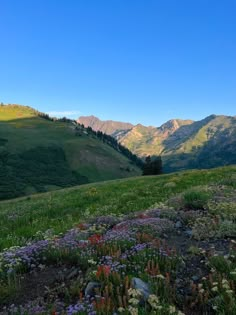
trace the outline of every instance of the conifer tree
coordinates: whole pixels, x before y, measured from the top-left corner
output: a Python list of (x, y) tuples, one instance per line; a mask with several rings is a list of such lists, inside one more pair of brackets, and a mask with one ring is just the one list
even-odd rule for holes
[(143, 168), (143, 175), (157, 175), (162, 173), (162, 160), (160, 156), (156, 158), (153, 161), (150, 156), (150, 155), (146, 157), (145, 162)]

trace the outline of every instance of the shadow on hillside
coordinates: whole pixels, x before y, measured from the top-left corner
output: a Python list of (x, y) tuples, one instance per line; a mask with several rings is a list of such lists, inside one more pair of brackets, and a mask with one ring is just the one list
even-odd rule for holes
[[(163, 154), (164, 166), (164, 171), (169, 172), (187, 169), (205, 169), (227, 165), (236, 164), (236, 129), (234, 128), (235, 122), (235, 118), (227, 117), (232, 119), (232, 127), (225, 128), (224, 123), (217, 122), (217, 128), (214, 129), (214, 126), (210, 127), (205, 131), (208, 140), (200, 145), (197, 141), (198, 145), (194, 145), (194, 138), (201, 129), (201, 128), (205, 126), (210, 122), (215, 119), (216, 115), (212, 115), (202, 120), (189, 125), (182, 126), (178, 129), (164, 141), (166, 155)], [(190, 140), (189, 144), (192, 146), (191, 152), (187, 153), (171, 154), (175, 150), (179, 149), (181, 144), (188, 140)]]
[[(25, 118), (7, 121), (0, 121), (0, 132), (1, 136), (0, 141), (0, 200), (13, 198), (37, 192), (44, 192), (53, 189), (68, 187), (81, 184), (88, 183), (87, 177), (81, 175), (71, 169), (66, 157), (63, 147), (60, 143), (60, 137), (56, 144), (44, 145), (42, 140), (41, 145), (33, 144), (31, 149), (24, 149), (25, 134), (29, 138), (27, 133), (32, 134), (32, 143), (37, 135), (32, 132), (32, 125), (37, 127), (43, 130), (52, 124), (58, 124), (58, 122), (51, 121), (38, 117)], [(8, 142), (14, 143), (14, 141), (18, 141), (17, 146), (22, 145), (22, 151), (13, 153), (8, 147)], [(50, 137), (50, 131), (47, 136)]]
[(164, 173), (168, 173), (178, 171), (189, 169), (208, 169), (223, 166), (236, 164), (236, 139), (231, 143), (226, 143), (221, 146), (216, 146), (213, 141), (211, 141), (199, 148), (197, 148), (190, 153), (173, 154), (167, 155), (162, 157), (163, 161), (163, 169)]
[(180, 144), (193, 137), (197, 134), (200, 128), (201, 128), (215, 118), (215, 116), (211, 115), (200, 121), (193, 122), (192, 124), (188, 125), (184, 125), (180, 127), (172, 134), (166, 139), (163, 142), (164, 146), (169, 150), (177, 149), (180, 145)]

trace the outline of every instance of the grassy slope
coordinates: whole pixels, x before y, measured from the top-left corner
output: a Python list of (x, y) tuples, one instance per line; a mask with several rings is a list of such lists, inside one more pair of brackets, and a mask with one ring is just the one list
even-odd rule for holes
[[(30, 238), (35, 236), (38, 231), (45, 231), (53, 228), (56, 233), (63, 232), (79, 223), (84, 219), (87, 219), (92, 216), (109, 215), (113, 213), (117, 215), (145, 209), (151, 207), (155, 207), (155, 204), (165, 201), (169, 197), (174, 195), (194, 186), (214, 184), (223, 180), (230, 178), (236, 174), (236, 166), (208, 170), (189, 171), (159, 176), (141, 177), (117, 180), (106, 182), (81, 186), (32, 196), (8, 201), (4, 201), (0, 203), (0, 220), (1, 224), (0, 249), (14, 245), (22, 245)], [(175, 186), (171, 185), (167, 188), (164, 184), (174, 182)]]
[[(11, 197), (10, 192), (15, 196), (30, 192), (41, 191), (51, 189), (55, 189), (58, 183), (58, 187), (64, 187), (79, 183), (78, 176), (85, 176), (89, 182), (121, 178), (140, 174), (140, 170), (130, 164), (129, 160), (107, 145), (96, 139), (82, 133), (81, 137), (76, 133), (72, 124), (61, 122), (53, 122), (36, 116), (34, 111), (30, 108), (21, 106), (0, 106), (0, 167), (4, 167), (4, 163), (8, 165), (4, 169), (5, 173), (0, 179), (1, 188), (7, 198)], [(25, 165), (26, 156), (35, 162), (35, 166), (32, 164), (32, 177), (18, 179), (27, 169), (27, 164)], [(33, 180), (33, 171), (34, 167), (42, 170), (45, 173), (39, 188), (35, 183), (36, 180), (40, 183), (40, 174), (36, 174), (38, 179)], [(52, 179), (56, 175), (56, 171), (61, 178), (61, 184), (58, 179), (53, 182)], [(58, 167), (50, 174), (55, 163)], [(125, 171), (128, 166), (131, 170), (130, 172)], [(8, 154), (7, 162), (3, 158)], [(20, 169), (22, 174), (16, 174)], [(19, 185), (13, 184), (19, 180)], [(46, 174), (50, 180), (47, 181)]]

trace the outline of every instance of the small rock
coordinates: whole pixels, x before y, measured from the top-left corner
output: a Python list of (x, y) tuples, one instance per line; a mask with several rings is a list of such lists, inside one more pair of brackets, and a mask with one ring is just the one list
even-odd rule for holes
[(193, 276), (192, 277), (193, 282), (194, 281), (198, 281), (200, 279), (199, 276), (195, 275)]
[(181, 284), (183, 281), (182, 279), (178, 278), (175, 280), (175, 282), (177, 286)]
[(178, 221), (175, 223), (175, 227), (179, 229), (180, 227), (181, 229), (183, 225), (182, 225), (181, 221)]
[(135, 278), (132, 278), (131, 282), (131, 286), (135, 289), (140, 291), (142, 295), (144, 301), (148, 300), (149, 295), (151, 294), (150, 289), (148, 284), (141, 280), (142, 279), (137, 278), (133, 277)]
[(187, 230), (184, 232), (187, 236), (192, 237), (192, 230), (188, 229), (190, 230)]
[(88, 283), (85, 289), (85, 296), (88, 296), (92, 297), (96, 295), (95, 289), (102, 287), (100, 286), (102, 285), (98, 282), (94, 282), (92, 281)]

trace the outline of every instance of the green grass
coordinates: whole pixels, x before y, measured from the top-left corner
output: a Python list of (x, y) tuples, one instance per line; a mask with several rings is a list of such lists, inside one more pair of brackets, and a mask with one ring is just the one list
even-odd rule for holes
[[(186, 190), (196, 186), (204, 186), (219, 183), (225, 178), (234, 177), (236, 173), (236, 166), (225, 167), (209, 170), (202, 170), (181, 172), (172, 174), (158, 176), (138, 177), (91, 184), (40, 194), (30, 196), (13, 200), (0, 202), (0, 250), (7, 247), (25, 244), (27, 240), (34, 237), (38, 231), (44, 232), (49, 229), (53, 229), (56, 234), (67, 230), (80, 222), (93, 216), (110, 215), (121, 215), (155, 206), (157, 204), (165, 201), (169, 198)], [(172, 186), (167, 184), (172, 182)]]
[[(67, 187), (84, 183), (114, 179), (140, 175), (141, 171), (124, 156), (106, 144), (94, 137), (81, 132), (76, 132), (74, 125), (70, 123), (46, 120), (38, 116), (34, 110), (28, 107), (13, 105), (0, 107), (0, 199), (7, 199), (35, 192), (41, 192), (56, 188)], [(129, 172), (125, 169), (130, 168)]]
[(0, 106), (0, 115), (1, 121), (9, 121), (15, 119), (19, 119), (33, 117), (35, 116), (35, 111), (31, 108), (26, 106), (16, 105), (17, 104), (9, 106), (3, 105)]

